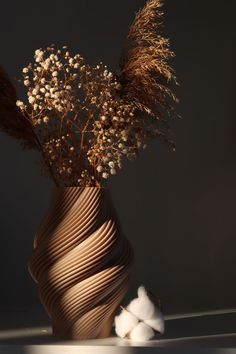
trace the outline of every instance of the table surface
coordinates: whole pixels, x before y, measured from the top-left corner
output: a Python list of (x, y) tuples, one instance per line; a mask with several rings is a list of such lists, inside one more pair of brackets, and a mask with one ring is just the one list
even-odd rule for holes
[(199, 348), (202, 353), (236, 353), (236, 313), (232, 312), (216, 314), (190, 314), (185, 316), (169, 316), (166, 320), (166, 330), (164, 335), (153, 340), (143, 343), (120, 339), (114, 335), (105, 339), (77, 341), (78, 340), (68, 341), (55, 339), (52, 335), (50, 325), (46, 316), (42, 311), (24, 310), (11, 310), (0, 310), (0, 353), (9, 354), (49, 354), (57, 353), (60, 348), (60, 353), (112, 354), (159, 353), (179, 353), (184, 354), (199, 353)]

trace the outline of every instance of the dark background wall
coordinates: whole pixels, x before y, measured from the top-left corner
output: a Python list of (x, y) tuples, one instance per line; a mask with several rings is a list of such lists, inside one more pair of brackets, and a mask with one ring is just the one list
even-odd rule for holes
[[(166, 0), (165, 32), (169, 37), (177, 56), (173, 62), (181, 86), (177, 89), (181, 102), (178, 109), (183, 118), (174, 123), (177, 147), (176, 153), (171, 152), (159, 142), (152, 143), (137, 161), (128, 163), (125, 169), (110, 182), (113, 198), (126, 233), (133, 245), (136, 257), (129, 296), (133, 296), (138, 284), (143, 283), (161, 296), (166, 312), (171, 313), (220, 308), (236, 307), (235, 266), (236, 231), (236, 100), (236, 24), (235, 20), (236, 4), (235, 0)], [(94, 1), (90, 0), (44, 1), (39, 2), (10, 0), (1, 2), (0, 39), (0, 61), (11, 77), (19, 76), (21, 68), (30, 61), (36, 48), (53, 43), (59, 46), (66, 44), (74, 51), (78, 51), (91, 63), (102, 60), (113, 68), (119, 59), (123, 42), (134, 14), (145, 2), (141, 0), (114, 1), (104, 0)], [(30, 254), (33, 235), (48, 205), (52, 183), (40, 175), (35, 154), (21, 150), (16, 142), (1, 133), (0, 138), (0, 235), (1, 239), (0, 256), (0, 307), (40, 307), (33, 283), (27, 272), (26, 264)]]

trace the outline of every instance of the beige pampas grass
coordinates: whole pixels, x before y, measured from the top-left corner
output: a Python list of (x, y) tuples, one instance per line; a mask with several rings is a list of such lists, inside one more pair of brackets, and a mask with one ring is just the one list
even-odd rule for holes
[[(120, 78), (123, 88), (123, 95), (127, 96), (131, 101), (135, 102), (137, 108), (142, 112), (154, 117), (165, 125), (161, 128), (167, 128), (166, 124), (165, 113), (170, 114), (174, 112), (174, 103), (178, 101), (177, 98), (169, 86), (170, 81), (176, 82), (174, 71), (168, 62), (174, 55), (169, 46), (169, 40), (161, 35), (162, 21), (163, 13), (161, 10), (162, 4), (162, 0), (149, 0), (144, 7), (137, 14), (130, 28), (127, 39), (128, 39), (127, 48), (121, 60), (121, 71)], [(159, 132), (165, 138), (165, 132), (160, 129)]]

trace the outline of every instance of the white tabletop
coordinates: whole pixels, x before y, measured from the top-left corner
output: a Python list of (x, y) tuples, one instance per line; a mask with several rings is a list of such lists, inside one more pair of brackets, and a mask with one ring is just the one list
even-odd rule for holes
[(28, 310), (9, 310), (0, 311), (0, 353), (3, 354), (75, 354), (133, 354), (166, 353), (185, 354), (214, 353), (218, 354), (229, 353), (236, 353), (236, 313), (212, 314), (195, 314), (187, 315), (186, 319), (181, 316), (168, 316), (166, 322), (166, 330), (165, 335), (144, 343), (136, 342), (121, 339), (114, 336), (104, 339), (79, 341), (75, 340), (71, 341), (64, 341), (55, 339), (52, 335), (48, 320), (43, 312)]

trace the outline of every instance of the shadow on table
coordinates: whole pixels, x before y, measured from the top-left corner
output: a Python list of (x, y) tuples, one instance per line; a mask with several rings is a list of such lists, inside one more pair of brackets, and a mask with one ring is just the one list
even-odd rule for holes
[(195, 317), (186, 318), (182, 319), (168, 320), (165, 323), (165, 327), (166, 327), (164, 336), (161, 338), (165, 339), (185, 337), (208, 336), (220, 334), (227, 334), (236, 333), (236, 313), (229, 313), (227, 314), (215, 315), (211, 315)]
[(208, 348), (206, 347), (213, 348), (235, 348), (236, 346), (236, 333), (231, 333), (227, 334), (222, 334), (203, 336), (182, 337), (170, 339), (161, 339), (159, 342), (159, 346), (162, 347), (168, 348), (173, 347), (177, 348), (179, 347), (183, 348), (184, 347), (197, 347)]

